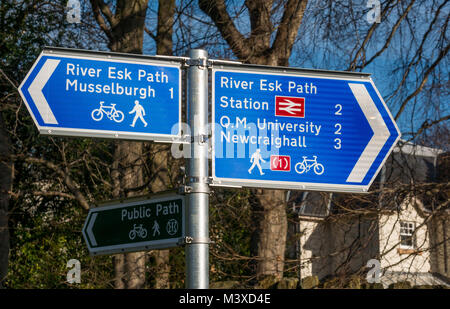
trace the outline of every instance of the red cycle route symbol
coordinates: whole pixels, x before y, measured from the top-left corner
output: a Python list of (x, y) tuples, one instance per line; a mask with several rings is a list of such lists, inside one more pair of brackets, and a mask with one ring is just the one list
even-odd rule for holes
[(297, 97), (275, 96), (275, 116), (292, 117), (305, 118), (305, 98), (301, 97)]
[(291, 169), (291, 161), (290, 156), (276, 155), (271, 155), (271, 161), (270, 169), (273, 171), (288, 171), (288, 173)]

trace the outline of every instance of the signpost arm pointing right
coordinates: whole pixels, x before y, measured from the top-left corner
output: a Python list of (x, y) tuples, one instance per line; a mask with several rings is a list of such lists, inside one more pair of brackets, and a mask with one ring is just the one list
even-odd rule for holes
[(362, 110), (370, 126), (373, 131), (373, 135), (351, 172), (346, 181), (349, 182), (355, 182), (359, 183), (363, 181), (367, 173), (386, 142), (390, 136), (389, 131), (381, 115), (366, 88), (365, 84), (349, 83), (351, 90)]

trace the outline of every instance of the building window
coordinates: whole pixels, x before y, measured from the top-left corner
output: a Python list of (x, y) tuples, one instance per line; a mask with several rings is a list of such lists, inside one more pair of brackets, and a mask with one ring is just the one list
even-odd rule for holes
[(413, 222), (400, 221), (400, 248), (405, 249), (415, 249), (415, 238), (413, 234), (415, 229), (415, 223)]

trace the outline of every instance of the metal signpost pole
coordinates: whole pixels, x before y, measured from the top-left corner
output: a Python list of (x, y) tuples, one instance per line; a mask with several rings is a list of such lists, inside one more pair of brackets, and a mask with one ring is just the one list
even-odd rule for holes
[(208, 116), (208, 84), (207, 51), (200, 49), (194, 49), (189, 52), (188, 87), (188, 122), (191, 129), (191, 158), (189, 159), (188, 180), (188, 185), (189, 189), (186, 218), (186, 287), (190, 289), (205, 289), (209, 288), (209, 198), (208, 171), (208, 145), (207, 138), (208, 134), (207, 130)]

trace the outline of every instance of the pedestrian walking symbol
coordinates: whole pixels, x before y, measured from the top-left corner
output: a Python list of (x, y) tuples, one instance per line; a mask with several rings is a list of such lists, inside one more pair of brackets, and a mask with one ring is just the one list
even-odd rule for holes
[(153, 232), (153, 236), (160, 235), (159, 225), (155, 219), (154, 224), (152, 228)]
[(133, 109), (128, 113), (130, 114), (135, 113), (135, 115), (132, 124), (129, 126), (134, 127), (136, 122), (136, 120), (139, 118), (143, 123), (145, 128), (147, 126), (147, 122), (144, 120), (143, 116), (145, 116), (146, 115), (145, 110), (142, 105), (140, 105), (138, 100), (135, 100), (135, 105)]
[(257, 166), (260, 172), (260, 175), (264, 175), (262, 168), (260, 164), (260, 161), (265, 163), (266, 162), (262, 157), (261, 152), (260, 154), (260, 149), (257, 149), (255, 153), (253, 153), (251, 157), (250, 162), (253, 163), (251, 167), (249, 168), (248, 173), (251, 174), (251, 172), (255, 166)]

